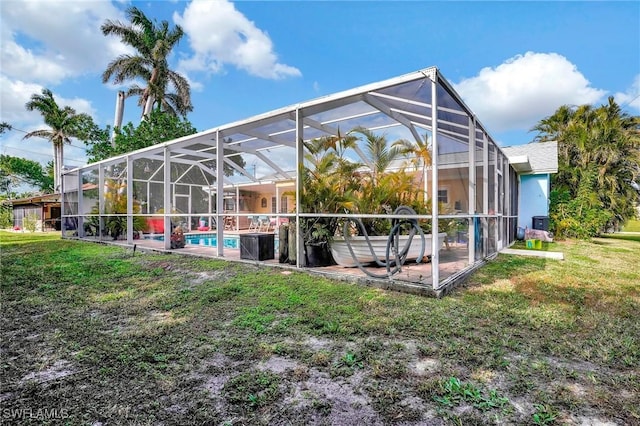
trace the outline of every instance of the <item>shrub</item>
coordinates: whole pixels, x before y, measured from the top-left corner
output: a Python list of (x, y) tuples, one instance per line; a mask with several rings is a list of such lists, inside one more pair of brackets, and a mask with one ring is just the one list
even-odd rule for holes
[(585, 239), (596, 236), (606, 229), (608, 223), (614, 218), (610, 210), (605, 209), (599, 197), (590, 189), (594, 186), (595, 175), (588, 173), (584, 173), (579, 185), (576, 198), (572, 198), (569, 190), (565, 188), (551, 190), (550, 199), (550, 214), (551, 230), (556, 238), (576, 238)]
[(37, 223), (39, 219), (37, 215), (38, 214), (32, 213), (26, 215), (23, 219), (23, 229), (27, 230), (31, 232), (35, 232), (36, 231)]
[(0, 229), (11, 228), (13, 225), (13, 219), (12, 210), (10, 207), (6, 207), (2, 206), (4, 207), (0, 207)]

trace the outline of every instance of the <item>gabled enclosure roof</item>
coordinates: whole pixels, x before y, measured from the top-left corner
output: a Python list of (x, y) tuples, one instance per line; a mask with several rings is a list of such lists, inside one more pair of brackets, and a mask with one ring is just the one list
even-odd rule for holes
[[(451, 139), (468, 144), (470, 135), (469, 126), (471, 121), (476, 127), (476, 142), (491, 137), (435, 66), (422, 70), (275, 110), (243, 120), (222, 125), (191, 135), (102, 161), (110, 164), (123, 161), (127, 155), (132, 159), (144, 158), (156, 161), (157, 166), (164, 163), (164, 146), (169, 147), (172, 163), (183, 163), (185, 167), (196, 168), (215, 175), (216, 147), (216, 137), (223, 139), (225, 164), (236, 172), (234, 178), (225, 178), (226, 183), (258, 182), (267, 179), (278, 180), (295, 179), (292, 171), (297, 169), (290, 159), (284, 160), (277, 150), (296, 148), (297, 123), (296, 118), (299, 113), (304, 141), (327, 136), (343, 135), (357, 126), (364, 127), (373, 131), (384, 131), (398, 127), (408, 130), (415, 140), (424, 141), (425, 133), (433, 131), (432, 114), (433, 95), (431, 82), (436, 82), (437, 116), (438, 137)], [(251, 164), (260, 163), (261, 169), (271, 171), (258, 177), (230, 160), (235, 155), (251, 156)]]

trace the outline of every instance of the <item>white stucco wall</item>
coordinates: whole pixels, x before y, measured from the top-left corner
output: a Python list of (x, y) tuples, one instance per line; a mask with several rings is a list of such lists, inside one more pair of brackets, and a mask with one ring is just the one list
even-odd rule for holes
[(550, 182), (550, 174), (539, 174), (537, 175), (520, 175), (520, 193), (518, 223), (518, 227), (527, 228), (532, 228), (532, 216), (548, 216), (548, 205)]

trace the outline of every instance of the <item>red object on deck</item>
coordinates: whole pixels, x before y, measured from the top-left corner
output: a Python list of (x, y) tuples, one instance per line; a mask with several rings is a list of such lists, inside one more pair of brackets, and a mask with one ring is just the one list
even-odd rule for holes
[(149, 232), (154, 233), (164, 233), (164, 219), (162, 218), (148, 218), (147, 221), (148, 228)]

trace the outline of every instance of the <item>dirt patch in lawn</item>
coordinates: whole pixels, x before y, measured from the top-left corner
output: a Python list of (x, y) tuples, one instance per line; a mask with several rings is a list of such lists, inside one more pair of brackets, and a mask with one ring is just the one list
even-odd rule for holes
[[(61, 241), (33, 242), (3, 248), (0, 330), (0, 410), (47, 408), (66, 418), (49, 418), (50, 423), (88, 424), (345, 425), (569, 424), (640, 425), (640, 350), (637, 297), (630, 290), (637, 282), (637, 242), (622, 241), (612, 262), (592, 262), (585, 268), (585, 259), (605, 259), (611, 246), (587, 243), (558, 245), (568, 255), (563, 263), (500, 256), (471, 277), (467, 286), (440, 300), (367, 288), (296, 272), (284, 274), (268, 268), (183, 257), (142, 253), (132, 257), (120, 248)], [(0, 423), (21, 422), (16, 416)]]

